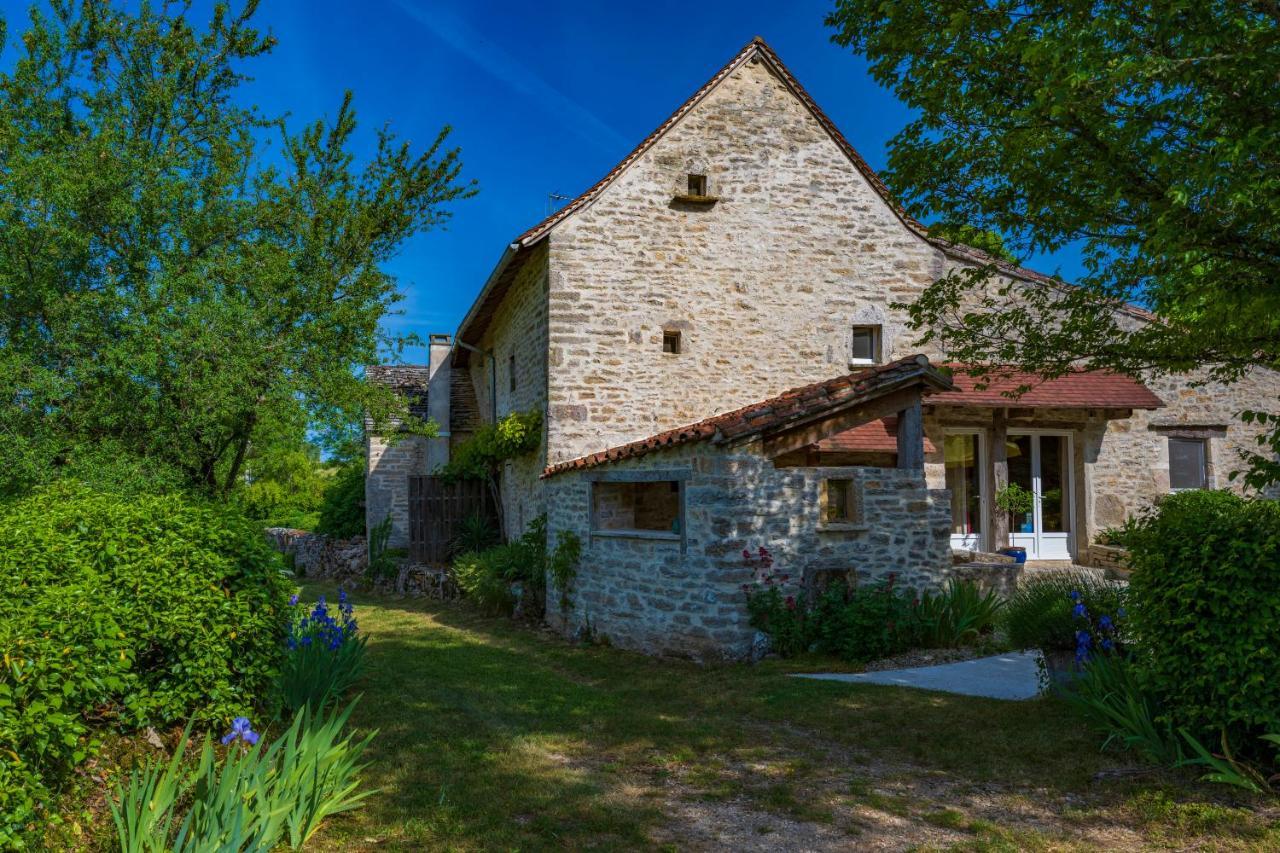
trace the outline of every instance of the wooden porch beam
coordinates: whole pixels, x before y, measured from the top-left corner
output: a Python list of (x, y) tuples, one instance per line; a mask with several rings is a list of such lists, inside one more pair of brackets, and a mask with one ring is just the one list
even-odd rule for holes
[(924, 471), (924, 437), (922, 409), (918, 396), (913, 404), (898, 412), (897, 429), (897, 468), (902, 469)]
[(1000, 510), (995, 503), (995, 496), (1009, 484), (1007, 449), (1008, 423), (1008, 410), (1002, 408), (994, 410), (990, 434), (990, 445), (988, 455), (991, 467), (990, 480), (992, 493), (989, 498), (991, 517), (991, 539), (990, 546), (994, 551), (1009, 546), (1009, 529), (1008, 514)]

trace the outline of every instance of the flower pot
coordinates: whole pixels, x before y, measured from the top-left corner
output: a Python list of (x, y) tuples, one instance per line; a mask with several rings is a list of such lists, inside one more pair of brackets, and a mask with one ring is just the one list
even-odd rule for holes
[(1047, 687), (1066, 687), (1082, 673), (1074, 651), (1055, 649), (1041, 649), (1041, 653), (1047, 678)]
[(1024, 547), (1008, 547), (1000, 549), (999, 553), (1004, 555), (1013, 557), (1016, 563), (1021, 564), (1025, 564), (1027, 557), (1027, 553)]

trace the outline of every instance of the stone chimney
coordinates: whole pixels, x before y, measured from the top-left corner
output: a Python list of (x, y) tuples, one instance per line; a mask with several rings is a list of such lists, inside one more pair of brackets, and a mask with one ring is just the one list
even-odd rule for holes
[(428, 381), (428, 414), (439, 426), (440, 432), (438, 437), (428, 442), (427, 461), (427, 471), (432, 472), (449, 461), (450, 425), (450, 388), (452, 340), (450, 334), (430, 334), (429, 338)]

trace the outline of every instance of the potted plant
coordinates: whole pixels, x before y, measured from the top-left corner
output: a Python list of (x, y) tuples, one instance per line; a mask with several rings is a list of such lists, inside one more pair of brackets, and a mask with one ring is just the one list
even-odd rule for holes
[[(998, 509), (1009, 513), (1013, 516), (1020, 516), (1027, 520), (1034, 509), (1034, 494), (1016, 483), (1011, 483), (995, 493), (995, 503)], [(1026, 559), (1026, 549), (1019, 547), (1008, 547), (1000, 549), (1000, 553), (1012, 556), (1019, 563), (1024, 563)]]

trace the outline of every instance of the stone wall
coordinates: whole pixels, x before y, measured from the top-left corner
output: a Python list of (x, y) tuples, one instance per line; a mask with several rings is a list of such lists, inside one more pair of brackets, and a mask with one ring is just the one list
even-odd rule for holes
[[(916, 352), (905, 329), (905, 315), (887, 308), (892, 301), (907, 299), (943, 273), (947, 265), (942, 254), (909, 232), (791, 92), (761, 63), (741, 66), (615, 180), (594, 203), (556, 227), (550, 237), (550, 462), (564, 461), (760, 400), (790, 388), (849, 372), (852, 323), (882, 323), (886, 360)], [(688, 205), (672, 200), (694, 170), (705, 170), (715, 205)], [(680, 331), (681, 353), (663, 353), (663, 330)]]
[(408, 476), (430, 474), (428, 440), (416, 435), (401, 436), (396, 442), (365, 429), (366, 474), (365, 502), (366, 532), (390, 516), (392, 524), (387, 546), (397, 548), (409, 547)]
[[(909, 231), (806, 109), (763, 62), (741, 66), (628, 168), (589, 206), (559, 225), (550, 235), (548, 341), (548, 461), (559, 462), (640, 438), (774, 395), (786, 389), (847, 372), (852, 325), (882, 324), (885, 360), (922, 350), (937, 361), (945, 355), (915, 344), (904, 314), (888, 306), (910, 301), (957, 262)], [(1209, 443), (1216, 486), (1240, 488), (1226, 478), (1259, 431), (1233, 417), (1248, 405), (1278, 411), (1280, 374), (1257, 370), (1238, 384), (1191, 387), (1196, 375), (1148, 380), (1168, 408), (1122, 420), (1090, 419), (1076, 440), (1077, 531), (1088, 537), (1141, 509), (1168, 490), (1166, 427), (1174, 424), (1228, 427)], [(690, 171), (705, 170), (714, 205), (688, 205), (674, 200)], [(663, 353), (663, 331), (680, 331), (681, 353)]]
[[(753, 632), (749, 625), (742, 585), (752, 580), (752, 569), (743, 564), (742, 550), (766, 547), (775, 557), (775, 572), (790, 574), (795, 589), (818, 572), (854, 572), (860, 584), (897, 573), (902, 583), (919, 588), (936, 588), (951, 570), (948, 494), (928, 489), (920, 474), (894, 469), (856, 468), (775, 468), (754, 443), (727, 452), (701, 443), (587, 470), (567, 472), (548, 478), (549, 540), (554, 543), (562, 531), (573, 531), (583, 540), (582, 558), (567, 609), (562, 609), (554, 590), (547, 595), (548, 622), (570, 635), (586, 627), (617, 645), (648, 652), (708, 659), (741, 658), (749, 654)], [(660, 474), (683, 479), (685, 494), (685, 539), (593, 534), (589, 528), (592, 481), (601, 477)], [(821, 522), (820, 487), (824, 478), (854, 479), (861, 498), (863, 524), (824, 526)]]
[[(546, 411), (547, 391), (547, 252), (542, 250), (525, 262), (518, 272), (511, 288), (496, 311), (479, 344), (496, 358), (496, 414), (499, 419), (513, 412), (535, 409)], [(508, 537), (518, 536), (532, 519), (543, 512), (543, 492), (538, 478), (546, 463), (545, 441), (534, 454), (506, 463), (502, 475), (503, 516)], [(489, 422), (493, 415), (493, 377), (488, 358), (472, 353), (470, 359), (470, 372), (482, 421)], [(513, 354), (515, 370), (513, 391), (511, 366)]]

